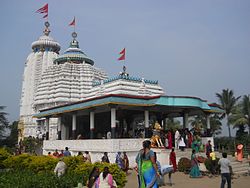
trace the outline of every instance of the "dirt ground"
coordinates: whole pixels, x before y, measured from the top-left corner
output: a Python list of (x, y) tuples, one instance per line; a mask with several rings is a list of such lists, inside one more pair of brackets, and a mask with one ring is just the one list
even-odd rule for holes
[[(211, 177), (205, 176), (201, 178), (189, 178), (189, 176), (184, 174), (185, 173), (178, 172), (172, 175), (172, 179), (173, 185), (171, 186), (168, 185), (168, 175), (165, 176), (165, 181), (166, 185), (161, 187), (162, 188), (172, 187), (173, 188), (216, 188), (220, 187), (221, 177), (219, 176), (215, 177)], [(249, 188), (250, 186), (250, 176), (241, 176), (237, 177), (237, 175), (232, 181), (232, 188)], [(127, 176), (128, 183), (127, 181), (125, 188), (136, 188), (138, 187), (136, 175), (134, 171), (130, 171), (132, 172)], [(225, 188), (227, 187), (226, 185)]]

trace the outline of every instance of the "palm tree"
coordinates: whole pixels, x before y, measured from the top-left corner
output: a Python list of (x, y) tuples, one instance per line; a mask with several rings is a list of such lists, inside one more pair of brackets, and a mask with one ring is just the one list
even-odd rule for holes
[(180, 121), (177, 120), (171, 117), (167, 118), (167, 123), (166, 121), (167, 127), (167, 129), (172, 130), (175, 132), (176, 130), (181, 128), (181, 126)]
[(247, 124), (249, 131), (249, 135), (250, 133), (250, 100), (249, 96), (245, 95), (243, 96), (243, 100), (238, 104), (234, 110), (234, 112), (232, 116), (230, 116), (230, 124), (231, 122), (234, 126), (235, 127), (242, 128), (246, 126)]
[(221, 134), (221, 130), (222, 130), (221, 126), (222, 126), (221, 120), (218, 114), (213, 114), (215, 115), (211, 116), (210, 121), (211, 130), (211, 134), (216, 135), (217, 135)]
[(229, 132), (229, 136), (231, 139), (231, 133), (229, 117), (238, 100), (241, 97), (235, 97), (234, 94), (233, 90), (225, 89), (224, 90), (223, 88), (222, 93), (216, 93), (216, 95), (219, 101), (222, 108), (225, 112), (222, 116), (222, 118), (226, 117), (227, 121), (228, 131)]
[[(191, 118), (189, 122), (193, 128), (194, 130), (198, 131), (198, 132), (202, 130), (202, 129), (205, 130), (207, 129), (207, 125), (206, 118), (205, 114), (203, 115), (197, 115)], [(210, 117), (210, 130), (212, 135), (217, 135), (221, 133), (221, 128), (222, 124), (218, 115), (216, 114), (215, 114)]]
[(204, 115), (198, 115), (191, 117), (189, 121), (190, 125), (191, 123), (192, 128), (194, 131), (195, 132), (199, 134), (200, 134), (202, 130), (202, 128), (203, 130), (206, 125), (206, 120)]
[(5, 128), (8, 126), (8, 121), (6, 117), (7, 113), (2, 111), (5, 109), (5, 106), (0, 106), (0, 138), (1, 138)]

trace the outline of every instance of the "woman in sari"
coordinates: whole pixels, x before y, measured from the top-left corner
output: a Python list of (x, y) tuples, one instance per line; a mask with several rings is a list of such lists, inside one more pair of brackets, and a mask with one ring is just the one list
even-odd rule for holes
[(129, 160), (127, 155), (126, 152), (123, 152), (123, 157), (124, 167), (123, 171), (124, 169), (124, 173), (125, 171), (127, 175), (128, 174), (129, 166)]
[(195, 150), (196, 153), (198, 153), (200, 149), (200, 142), (199, 142), (197, 137), (194, 137), (194, 139), (191, 145), (191, 147), (194, 151)]
[(172, 147), (172, 132), (169, 130), (167, 134), (168, 142), (168, 149), (172, 149), (173, 145)]
[(240, 143), (237, 147), (237, 161), (242, 162), (243, 160), (243, 145), (241, 144)]
[(190, 176), (191, 178), (195, 178), (202, 177), (201, 173), (200, 173), (198, 161), (195, 154), (195, 150), (193, 148), (191, 158), (191, 167)]
[(87, 186), (89, 188), (94, 188), (97, 186), (96, 183), (97, 185), (96, 180), (98, 179), (99, 175), (99, 168), (95, 166), (91, 172), (88, 179)]
[(177, 168), (176, 159), (176, 155), (174, 151), (174, 148), (172, 148), (172, 151), (170, 153), (169, 160), (169, 164), (172, 165), (173, 165), (173, 171), (176, 172)]
[(160, 175), (158, 171), (155, 158), (154, 153), (151, 149), (150, 151), (151, 146), (151, 142), (149, 140), (145, 140), (143, 143), (143, 149), (139, 151), (139, 152), (136, 158), (136, 161), (138, 168), (139, 182), (140, 188), (158, 188), (157, 181), (157, 179)]
[(188, 132), (188, 148), (192, 148), (191, 147), (193, 141), (193, 137), (191, 132), (189, 130)]

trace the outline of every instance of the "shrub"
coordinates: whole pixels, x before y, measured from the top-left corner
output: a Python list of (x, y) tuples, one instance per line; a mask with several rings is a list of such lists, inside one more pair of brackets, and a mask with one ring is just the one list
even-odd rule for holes
[(191, 160), (187, 158), (184, 157), (180, 159), (178, 163), (178, 170), (181, 172), (189, 172), (191, 167)]
[(27, 169), (27, 163), (29, 163), (24, 160), (29, 159), (29, 155), (27, 154), (23, 154), (21, 155), (15, 156), (11, 156), (7, 158), (7, 159), (3, 161), (3, 164), (5, 168), (18, 169)]
[(6, 167), (3, 165), (3, 161), (12, 155), (5, 149), (4, 148), (0, 148), (0, 169)]
[(16, 171), (1, 172), (0, 175), (0, 187), (8, 187), (29, 188), (69, 188), (76, 187), (77, 183), (78, 182), (74, 180), (78, 177), (70, 175), (66, 175), (62, 177), (59, 178), (52, 173), (43, 173), (45, 172), (39, 173), (35, 173), (31, 171), (27, 170), (18, 170)]
[[(22, 177), (20, 174), (23, 170), (27, 174), (33, 173), (37, 174), (34, 181), (36, 182), (39, 178), (39, 181), (45, 181), (44, 187), (47, 187), (47, 183), (56, 184), (60, 187), (57, 181), (53, 177), (54, 175), (53, 171), (59, 159), (57, 159), (47, 156), (34, 156), (26, 154), (15, 156), (10, 156), (3, 161), (4, 167), (12, 169), (12, 172), (17, 178)], [(81, 157), (65, 157), (63, 159), (67, 166), (67, 170), (65, 175), (63, 177), (62, 181), (66, 181), (64, 185), (72, 185), (68, 187), (73, 187), (77, 185), (77, 183), (81, 182), (85, 185), (90, 173), (94, 166), (98, 166), (101, 172), (105, 166), (108, 166), (111, 174), (112, 174), (114, 179), (119, 187), (124, 187), (126, 182), (126, 175), (116, 164), (102, 163), (97, 163), (93, 164), (89, 163), (84, 163)], [(34, 182), (30, 180), (27, 180), (27, 187), (28, 187), (34, 184)], [(47, 180), (43, 177), (51, 176), (51, 173), (53, 176)], [(8, 179), (11, 176), (1, 176)], [(24, 174), (23, 178), (25, 179), (26, 177)], [(11, 182), (15, 177), (11, 178)], [(38, 185), (33, 187), (39, 187)], [(34, 176), (29, 176), (32, 177)]]
[[(212, 160), (210, 159), (206, 159), (204, 163), (207, 169), (211, 174), (212, 172)], [(216, 174), (218, 174), (220, 169), (218, 164), (219, 158), (216, 158), (215, 167), (214, 166), (215, 170), (214, 168)]]

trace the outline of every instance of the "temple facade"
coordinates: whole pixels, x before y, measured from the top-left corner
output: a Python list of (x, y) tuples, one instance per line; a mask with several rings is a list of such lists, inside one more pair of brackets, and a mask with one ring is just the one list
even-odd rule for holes
[[(76, 33), (72, 32), (72, 40), (68, 48), (60, 56), (59, 52), (61, 47), (54, 39), (49, 36), (50, 31), (48, 22), (45, 23), (44, 35), (32, 44), (32, 51), (25, 64), (23, 79), (20, 112), (20, 119), (18, 127), (19, 131), (19, 139), (30, 136), (36, 137), (40, 137), (44, 139), (43, 150), (44, 154), (58, 150), (62, 150), (67, 146), (73, 154), (85, 151), (90, 151), (94, 160), (98, 160), (104, 151), (108, 151), (114, 160), (116, 151), (126, 151), (130, 159), (134, 158), (141, 146), (142, 141), (146, 138), (150, 139), (153, 126), (157, 123), (164, 131), (167, 128), (166, 119), (171, 118), (178, 117), (183, 119), (182, 124), (184, 129), (190, 129), (188, 122), (189, 116), (204, 115), (207, 120), (207, 131), (209, 134), (210, 126), (210, 116), (214, 113), (221, 113), (222, 111), (218, 108), (197, 97), (185, 96), (167, 96), (157, 80), (151, 80), (130, 75), (124, 66), (122, 71), (117, 75), (109, 78), (104, 71), (94, 66), (94, 61), (90, 58), (80, 49)], [(159, 156), (162, 160), (168, 158), (168, 152), (165, 150), (158, 149)]]

